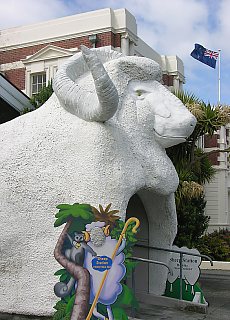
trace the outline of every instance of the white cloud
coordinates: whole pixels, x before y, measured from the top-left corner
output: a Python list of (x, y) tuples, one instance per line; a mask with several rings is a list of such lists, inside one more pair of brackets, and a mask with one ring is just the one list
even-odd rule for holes
[[(191, 84), (196, 80), (198, 74), (199, 83), (205, 82), (205, 78), (208, 74), (207, 67), (190, 57), (190, 53), (194, 47), (194, 43), (200, 43), (206, 48), (215, 50), (222, 48), (222, 68), (229, 73), (230, 47), (229, 42), (230, 34), (230, 21), (229, 17), (230, 7), (230, 0), (224, 0), (133, 0), (42, 0), (0, 0), (0, 29), (14, 26), (23, 25), (56, 18), (63, 16), (109, 7), (114, 9), (119, 8), (126, 8), (136, 17), (138, 29), (138, 35), (158, 52), (161, 54), (174, 55), (178, 55), (183, 61), (185, 65), (186, 78), (190, 80), (192, 89), (196, 86)], [(215, 90), (210, 90), (211, 99), (215, 99), (211, 92)], [(226, 93), (227, 100), (230, 100), (230, 96)], [(222, 87), (227, 88), (227, 84)], [(223, 90), (227, 93), (227, 89)]]
[(218, 48), (221, 48), (224, 52), (226, 55), (230, 55), (230, 46), (229, 42), (230, 34), (230, 21), (229, 17), (230, 9), (230, 1), (228, 0), (222, 0), (220, 5), (220, 9), (218, 13), (219, 29), (219, 31), (214, 39), (218, 45)]
[(35, 23), (41, 21), (47, 20), (71, 14), (71, 8), (64, 1), (56, 0), (0, 0), (0, 29), (4, 29), (9, 27), (13, 27), (22, 25)]

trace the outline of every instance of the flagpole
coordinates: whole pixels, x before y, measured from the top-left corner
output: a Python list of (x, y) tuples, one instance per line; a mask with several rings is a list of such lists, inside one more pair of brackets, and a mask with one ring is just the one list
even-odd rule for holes
[[(218, 49), (219, 54), (218, 59), (218, 106), (221, 106), (221, 72), (220, 68), (221, 58), (221, 49)], [(226, 127), (222, 125), (220, 128), (219, 132), (219, 136), (220, 144), (219, 142), (220, 148), (222, 150), (226, 148)], [(220, 165), (222, 164), (226, 165), (227, 158), (227, 154), (225, 153), (224, 153), (220, 155)], [(226, 209), (226, 205), (225, 203), (225, 207)]]
[(221, 72), (220, 68), (221, 56), (221, 49), (218, 49), (219, 54), (218, 59), (218, 105), (220, 105), (221, 101)]

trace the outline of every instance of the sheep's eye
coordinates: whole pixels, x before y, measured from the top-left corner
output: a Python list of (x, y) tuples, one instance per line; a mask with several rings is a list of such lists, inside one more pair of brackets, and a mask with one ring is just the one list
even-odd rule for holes
[(137, 96), (141, 96), (143, 93), (143, 91), (141, 90), (136, 90), (136, 94)]

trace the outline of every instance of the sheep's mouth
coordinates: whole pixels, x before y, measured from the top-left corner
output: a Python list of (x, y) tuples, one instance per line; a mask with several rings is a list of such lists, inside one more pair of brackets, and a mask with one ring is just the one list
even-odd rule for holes
[(162, 135), (158, 134), (156, 130), (154, 129), (155, 138), (156, 140), (162, 147), (167, 148), (177, 144), (185, 142), (187, 137), (183, 136), (172, 136)]
[(159, 139), (163, 139), (176, 140), (182, 140), (180, 141), (185, 142), (187, 137), (183, 136), (174, 136), (164, 135), (160, 135), (154, 128), (153, 131), (154, 129), (154, 133)]

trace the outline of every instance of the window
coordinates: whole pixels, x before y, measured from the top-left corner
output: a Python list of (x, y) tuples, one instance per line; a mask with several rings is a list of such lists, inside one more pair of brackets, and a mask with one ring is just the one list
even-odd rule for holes
[(31, 91), (32, 95), (34, 95), (40, 92), (43, 86), (46, 86), (46, 73), (42, 73), (38, 74), (33, 74), (32, 77)]

